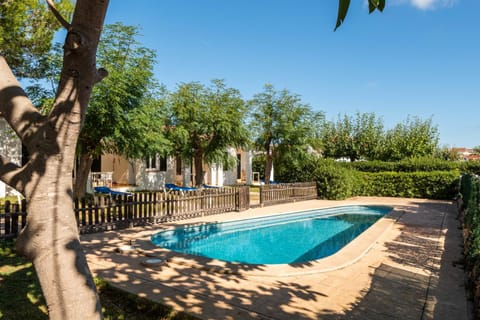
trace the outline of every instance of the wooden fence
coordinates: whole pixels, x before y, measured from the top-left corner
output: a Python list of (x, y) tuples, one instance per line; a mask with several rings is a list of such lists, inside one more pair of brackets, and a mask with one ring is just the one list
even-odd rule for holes
[[(236, 211), (241, 211), (249, 209), (249, 186), (241, 187), (211, 188), (192, 191), (148, 192), (113, 196), (97, 195), (89, 199), (74, 200), (74, 210), (80, 233), (89, 233), (149, 224), (156, 224), (171, 221)], [(20, 204), (13, 204), (9, 201), (6, 201), (4, 210), (0, 209), (0, 238), (16, 238), (20, 230), (25, 226), (27, 216), (25, 200)]]
[(75, 212), (80, 232), (85, 233), (116, 229), (148, 224), (154, 224), (234, 211), (241, 211), (249, 208), (248, 199), (249, 187), (236, 187), (234, 188), (212, 188), (193, 191), (149, 192), (118, 196), (96, 196), (89, 201), (85, 200), (75, 201)]
[(27, 217), (26, 208), (26, 202), (27, 201), (23, 200), (19, 203), (12, 203), (7, 200), (3, 208), (0, 208), (0, 239), (6, 239), (13, 238), (17, 237), (20, 230), (25, 226)]
[[(74, 201), (74, 210), (80, 233), (89, 233), (149, 224), (156, 224), (171, 221), (217, 214), (234, 211), (242, 211), (250, 208), (250, 195), (248, 186), (241, 186), (237, 187), (211, 188), (189, 191), (152, 192), (134, 193), (130, 195), (114, 196), (97, 195), (91, 198)], [(317, 192), (316, 183), (307, 183), (272, 184), (260, 187), (260, 205), (271, 205), (277, 203), (299, 201), (317, 198)], [(25, 199), (19, 204), (13, 204), (9, 201), (5, 201), (5, 207), (0, 209), (0, 239), (15, 238), (25, 225), (27, 217)]]
[(264, 185), (260, 187), (260, 205), (271, 205), (280, 203), (300, 201), (314, 199), (318, 198), (316, 182), (305, 182), (303, 183), (279, 183)]

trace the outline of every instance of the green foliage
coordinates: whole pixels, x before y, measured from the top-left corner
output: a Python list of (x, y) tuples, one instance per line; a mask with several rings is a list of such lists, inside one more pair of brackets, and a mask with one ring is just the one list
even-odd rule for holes
[(305, 153), (298, 156), (291, 154), (286, 155), (276, 162), (275, 173), (275, 180), (283, 182), (308, 182), (312, 181), (312, 174), (317, 168), (320, 162), (320, 158), (317, 155)]
[[(317, 181), (320, 197), (327, 199), (343, 199), (355, 196), (381, 196), (438, 199), (453, 199), (458, 192), (458, 180), (461, 172), (456, 168), (450, 169), (443, 171), (434, 170), (422, 171), (415, 170), (409, 171), (392, 171), (390, 166), (384, 172), (385, 166), (375, 167), (376, 161), (368, 167), (368, 171), (361, 171), (357, 170), (352, 166), (330, 160), (318, 160), (316, 171), (311, 171), (311, 175), (306, 174), (305, 180), (310, 181)], [(384, 164), (389, 165), (392, 163), (379, 163)], [(366, 161), (363, 165), (367, 168)]]
[[(54, 33), (60, 28), (60, 25), (54, 16), (47, 7), (46, 1), (30, 0), (15, 1), (13, 0), (2, 0), (0, 3), (0, 54), (6, 57), (8, 63), (12, 70), (18, 77), (27, 78), (40, 78), (44, 76), (46, 70), (50, 69), (48, 58)], [(73, 4), (71, 0), (55, 1), (55, 6), (64, 17), (69, 17), (73, 10)]]
[(433, 171), (441, 171), (462, 170), (464, 163), (448, 161), (436, 158), (427, 157), (425, 158), (407, 158), (397, 162), (373, 161), (365, 161), (349, 163), (343, 163), (344, 166), (363, 172), (383, 172), (387, 171), (398, 172)]
[(403, 122), (398, 124), (392, 129), (385, 131), (382, 120), (376, 117), (374, 113), (359, 113), (358, 111), (354, 117), (346, 115), (340, 116), (339, 114), (337, 121), (333, 121), (325, 122), (321, 135), (322, 149), (324, 157), (337, 159), (342, 158), (347, 158), (351, 161), (364, 160), (372, 160), (397, 161), (408, 158), (423, 157), (446, 157), (443, 155), (439, 154), (438, 141), (438, 128), (433, 124), (431, 119), (423, 120), (416, 117), (409, 117)]
[(320, 135), (323, 118), (323, 113), (312, 111), (310, 106), (302, 102), (300, 96), (293, 94), (286, 90), (278, 91), (271, 85), (268, 84), (264, 86), (264, 91), (255, 95), (249, 103), (252, 107), (252, 112), (249, 126), (252, 132), (255, 149), (265, 153), (266, 157), (266, 170), (270, 169), (272, 161), (276, 166), (284, 164), (288, 165), (292, 159), (302, 159), (306, 157), (312, 147), (318, 146), (318, 142)]
[(332, 160), (320, 160), (316, 169), (313, 173), (314, 181), (317, 182), (319, 197), (324, 199), (339, 200), (345, 199), (356, 195), (357, 188), (358, 184), (357, 173), (353, 170), (348, 169), (338, 164)]
[[(239, 91), (226, 86), (223, 80), (213, 80), (209, 87), (196, 82), (186, 83), (179, 85), (176, 91), (172, 93), (169, 102), (169, 114), (167, 124), (168, 136), (174, 146), (173, 153), (177, 154), (187, 161), (194, 158), (201, 162), (222, 164), (226, 168), (232, 168), (235, 164), (236, 158), (227, 152), (227, 148), (243, 148), (248, 145), (249, 134), (244, 123), (244, 116), (247, 112), (247, 107), (242, 99)], [(199, 174), (195, 175), (200, 178)]]
[(438, 171), (422, 172), (394, 172), (360, 173), (359, 179), (360, 183), (357, 195), (364, 196), (375, 196), (398, 197), (417, 198), (440, 199), (453, 199), (458, 192), (458, 180), (460, 175), (458, 171)]
[[(460, 197), (462, 201), (461, 212), (463, 216), (463, 226), (465, 261), (467, 274), (469, 278), (470, 287), (475, 297), (474, 301), (478, 304), (478, 287), (480, 283), (480, 207), (480, 179), (477, 175), (467, 174), (462, 177), (460, 185)], [(478, 309), (478, 305), (474, 308)]]
[(386, 132), (381, 153), (377, 159), (385, 161), (397, 161), (405, 158), (424, 157), (432, 156), (437, 152), (439, 136), (437, 126), (432, 123), (432, 119), (423, 120), (417, 117), (413, 117), (409, 116), (403, 123), (399, 123), (392, 129)]
[(323, 156), (330, 158), (341, 158), (345, 157), (353, 161), (364, 159), (368, 160), (375, 159), (379, 153), (381, 144), (383, 137), (383, 122), (372, 113), (363, 113), (357, 112), (354, 118), (347, 115), (339, 116), (336, 122), (326, 122), (322, 131), (321, 139), (323, 148)]
[(125, 156), (127, 159), (140, 158), (150, 154), (161, 153), (166, 153), (170, 147), (163, 134), (165, 119), (164, 111), (165, 107), (166, 91), (156, 83), (153, 77), (153, 68), (156, 57), (153, 51), (140, 45), (136, 39), (139, 35), (137, 27), (127, 26), (120, 23), (105, 26), (97, 53), (97, 62), (109, 71), (109, 75), (94, 87), (82, 131), (79, 138), (78, 149), (80, 153), (98, 156), (106, 152), (114, 153)]
[(480, 161), (465, 161), (467, 162), (462, 162), (462, 166), (461, 167), (463, 172), (468, 173), (477, 174), (475, 175), (480, 175)]

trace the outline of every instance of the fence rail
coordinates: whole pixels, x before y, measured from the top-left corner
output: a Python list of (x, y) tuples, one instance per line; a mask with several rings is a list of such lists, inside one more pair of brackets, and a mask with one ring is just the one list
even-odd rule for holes
[[(248, 186), (237, 186), (239, 187), (210, 188), (193, 191), (147, 192), (113, 196), (97, 195), (91, 198), (74, 201), (74, 211), (80, 233), (89, 233), (149, 224), (153, 224), (236, 211), (242, 211), (250, 208), (250, 190)], [(264, 186), (260, 188), (261, 205), (268, 205), (281, 202), (307, 200), (317, 198), (315, 183), (293, 183)], [(0, 209), (0, 239), (13, 238), (17, 237), (19, 232), (25, 225), (27, 217), (26, 203), (24, 199), (20, 204), (13, 204), (9, 201), (5, 201), (5, 207)]]
[(305, 200), (315, 199), (318, 197), (317, 190), (316, 182), (305, 182), (301, 183), (279, 183), (264, 185), (260, 187), (260, 205), (269, 205), (288, 202), (302, 201)]

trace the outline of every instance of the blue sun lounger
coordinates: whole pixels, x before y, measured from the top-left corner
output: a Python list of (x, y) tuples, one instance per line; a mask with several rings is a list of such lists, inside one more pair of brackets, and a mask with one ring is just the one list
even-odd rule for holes
[(99, 186), (101, 187), (94, 187), (95, 194), (96, 193), (98, 193), (112, 195), (121, 195), (119, 196), (131, 195), (131, 193), (118, 191), (113, 190), (108, 187), (104, 186)]
[(219, 189), (222, 187), (216, 186), (212, 186), (204, 184), (201, 186), (206, 189)]
[(165, 183), (165, 188), (169, 190), (176, 191), (194, 191), (198, 189), (196, 188), (190, 187), (186, 187), (178, 186), (174, 184), (167, 183), (166, 185)]

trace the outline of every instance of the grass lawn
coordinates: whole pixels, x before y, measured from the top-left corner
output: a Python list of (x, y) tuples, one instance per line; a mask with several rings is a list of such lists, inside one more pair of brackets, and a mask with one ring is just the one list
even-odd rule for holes
[[(14, 245), (11, 241), (0, 241), (0, 319), (27, 319), (31, 320), (42, 319), (48, 319), (47, 310), (38, 281), (35, 271), (31, 263), (16, 254), (13, 249)], [(103, 308), (105, 319), (146, 319), (194, 320), (198, 319), (184, 314), (174, 312), (169, 308), (146, 299), (125, 292), (112, 287), (106, 282), (100, 279), (95, 279)]]

